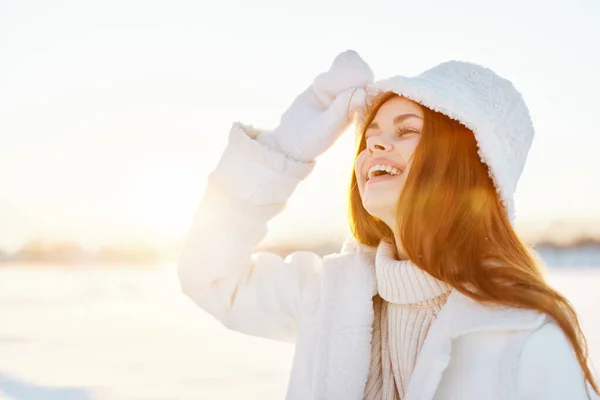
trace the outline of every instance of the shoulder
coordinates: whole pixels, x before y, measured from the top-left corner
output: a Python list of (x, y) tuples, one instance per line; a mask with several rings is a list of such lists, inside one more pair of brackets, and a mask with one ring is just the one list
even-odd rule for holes
[(530, 334), (523, 348), (521, 356), (521, 366), (523, 370), (536, 370), (548, 364), (552, 365), (552, 371), (560, 370), (559, 366), (570, 371), (579, 372), (579, 365), (570, 342), (565, 334), (562, 330), (556, 323), (549, 321)]
[(374, 267), (374, 252), (362, 245), (355, 247), (351, 244), (345, 243), (342, 249), (339, 253), (330, 254), (324, 257), (323, 262), (323, 283), (327, 289), (337, 288), (336, 292), (348, 293), (354, 291), (367, 294), (372, 297), (376, 292), (376, 285)]
[(356, 238), (351, 235), (347, 236), (342, 245), (340, 253), (343, 254), (355, 253), (364, 254), (362, 253), (370, 254), (374, 254), (377, 250), (377, 246), (372, 247), (358, 242)]
[(531, 333), (525, 342), (520, 356), (518, 385), (521, 398), (528, 399), (533, 398), (556, 399), (587, 399), (583, 373), (569, 340), (560, 327), (555, 323), (550, 321)]

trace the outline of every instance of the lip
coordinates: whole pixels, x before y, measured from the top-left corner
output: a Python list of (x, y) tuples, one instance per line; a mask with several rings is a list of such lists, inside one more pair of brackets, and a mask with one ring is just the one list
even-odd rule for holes
[(377, 176), (370, 179), (366, 181), (366, 185), (371, 185), (380, 182), (386, 181), (393, 180), (400, 177), (400, 175), (395, 176), (387, 175), (380, 175), (382, 176)]
[[(373, 181), (373, 183), (377, 182), (396, 178), (402, 174), (406, 167), (388, 158), (382, 157), (378, 157), (368, 161), (365, 165), (364, 171), (363, 175), (366, 183)], [(400, 175), (396, 176), (387, 176), (385, 175), (379, 176), (369, 179), (368, 172), (373, 165), (384, 165), (394, 167), (400, 171)], [(388, 178), (386, 179), (378, 179), (380, 178)]]

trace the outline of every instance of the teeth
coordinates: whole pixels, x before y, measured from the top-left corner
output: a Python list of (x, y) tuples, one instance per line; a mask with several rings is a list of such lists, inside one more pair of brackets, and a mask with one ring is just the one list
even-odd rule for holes
[(374, 165), (369, 169), (368, 173), (368, 177), (371, 178), (374, 176), (377, 171), (382, 171), (386, 172), (391, 175), (396, 176), (400, 174), (400, 172), (397, 168), (387, 165)]

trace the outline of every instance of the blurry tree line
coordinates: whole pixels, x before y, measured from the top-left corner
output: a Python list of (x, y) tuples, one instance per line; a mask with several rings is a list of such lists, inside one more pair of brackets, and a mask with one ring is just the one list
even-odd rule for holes
[(24, 244), (21, 248), (14, 252), (10, 253), (0, 249), (0, 262), (37, 263), (69, 264), (78, 265), (84, 264), (105, 263), (150, 264), (155, 264), (161, 261), (164, 257), (157, 248), (147, 245), (109, 245), (94, 249), (86, 249), (74, 241), (65, 241), (57, 242), (41, 240), (33, 240)]
[[(88, 250), (75, 241), (55, 241), (36, 239), (26, 243), (16, 251), (10, 252), (0, 248), (0, 263), (49, 264), (74, 265), (97, 264), (128, 264), (153, 265), (165, 262), (176, 262), (180, 253), (183, 241), (174, 242), (160, 247), (142, 243), (126, 243), (107, 245)], [(538, 240), (528, 240), (525, 236), (524, 241), (542, 253), (554, 255), (567, 254), (585, 254), (592, 255), (600, 260), (600, 239), (597, 235), (582, 234), (575, 236), (555, 236), (551, 238), (536, 235)], [(293, 252), (305, 250), (314, 252), (322, 256), (340, 251), (343, 240), (334, 240), (326, 241), (307, 238), (293, 243), (262, 243), (256, 251), (269, 251), (280, 255), (284, 257)]]

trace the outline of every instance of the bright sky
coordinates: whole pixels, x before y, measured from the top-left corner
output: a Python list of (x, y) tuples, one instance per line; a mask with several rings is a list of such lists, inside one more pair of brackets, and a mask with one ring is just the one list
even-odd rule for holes
[[(482, 63), (513, 81), (528, 102), (537, 132), (516, 199), (519, 222), (600, 218), (600, 132), (597, 121), (600, 87), (600, 3), (596, 0), (550, 1), (380, 1), (231, 1), (184, 1), (68, 0), (57, 2), (26, 0), (0, 2), (0, 246), (14, 248), (30, 237), (74, 238), (89, 246), (121, 240), (167, 241), (183, 237), (203, 191), (204, 181), (224, 148), (230, 124), (237, 120), (264, 127), (273, 127), (291, 100), (344, 49), (355, 48), (371, 65), (378, 80), (396, 74), (414, 75), (444, 60), (459, 59)], [(352, 158), (352, 136), (348, 135), (321, 159), (313, 175), (300, 186), (285, 212), (272, 223), (272, 237), (313, 234), (321, 238), (345, 233), (345, 195)]]

